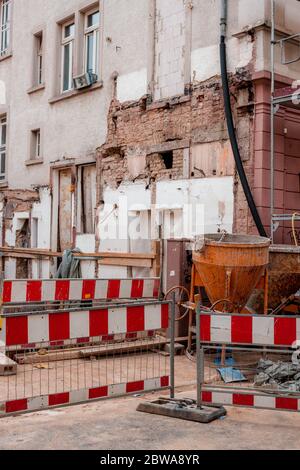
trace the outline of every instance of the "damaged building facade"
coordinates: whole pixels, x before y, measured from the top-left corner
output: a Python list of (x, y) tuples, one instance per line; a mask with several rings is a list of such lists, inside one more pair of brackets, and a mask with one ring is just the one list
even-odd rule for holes
[[(236, 170), (226, 127), (219, 59), (219, 2), (215, 0), (114, 0), (95, 2), (88, 0), (1, 0), (2, 37), (0, 65), (1, 163), (0, 198), (2, 245), (6, 247), (33, 248), (58, 252), (77, 247), (85, 253), (102, 252), (151, 253), (154, 239), (162, 239), (184, 238), (184, 208), (189, 207), (192, 214), (200, 210), (205, 232), (232, 231), (243, 233), (257, 233)], [(227, 43), (230, 91), (237, 136), (242, 159), (258, 210), (268, 235), (270, 227), (270, 0), (229, 0)], [(300, 118), (299, 110), (280, 108), (276, 117), (275, 206), (278, 213), (299, 211), (300, 140), (298, 129)], [(46, 257), (42, 259), (13, 258), (7, 255), (2, 262), (6, 278), (51, 277), (56, 273), (56, 261)], [(294, 0), (278, 0), (276, 21), (279, 38), (300, 31), (299, 6)], [(99, 265), (96, 261), (84, 260), (82, 264), (83, 277), (120, 277), (148, 275), (147, 268)], [(299, 78), (300, 62), (280, 66), (280, 49), (275, 61), (277, 86), (289, 86)], [(279, 227), (275, 235), (276, 243), (290, 243), (290, 223)], [(86, 87), (72, 79), (87, 73), (93, 83)], [(291, 58), (297, 55), (298, 41), (291, 41), (287, 48)], [(120, 229), (133, 226), (142, 236), (136, 237)]]

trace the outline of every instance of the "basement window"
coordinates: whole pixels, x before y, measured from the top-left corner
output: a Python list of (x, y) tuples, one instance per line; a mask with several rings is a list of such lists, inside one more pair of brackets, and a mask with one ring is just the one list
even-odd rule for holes
[(160, 154), (161, 157), (164, 163), (166, 169), (172, 169), (173, 167), (173, 151), (168, 151)]

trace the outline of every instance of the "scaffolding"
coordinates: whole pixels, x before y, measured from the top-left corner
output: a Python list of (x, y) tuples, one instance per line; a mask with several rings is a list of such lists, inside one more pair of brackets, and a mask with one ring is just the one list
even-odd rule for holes
[[(276, 26), (275, 22), (276, 4), (276, 0), (271, 0), (271, 162), (270, 166), (271, 180), (271, 196), (270, 200), (271, 212), (271, 238), (274, 243), (274, 235), (280, 224), (280, 222), (290, 221), (291, 222), (300, 221), (300, 214), (275, 214), (275, 155), (276, 151), (275, 146), (275, 118), (280, 106), (297, 109), (300, 110), (300, 81), (296, 81), (292, 86), (276, 89), (275, 84), (276, 77), (275, 70), (275, 56), (276, 48), (280, 47), (281, 53), (281, 65), (288, 65), (300, 61), (300, 33), (287, 36), (280, 39), (276, 39)], [(298, 55), (292, 59), (288, 59), (286, 55), (286, 45), (292, 42), (299, 47)]]

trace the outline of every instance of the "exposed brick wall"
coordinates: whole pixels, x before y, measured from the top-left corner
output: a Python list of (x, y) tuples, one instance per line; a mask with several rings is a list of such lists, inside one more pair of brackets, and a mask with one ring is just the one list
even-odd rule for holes
[[(115, 100), (112, 101), (108, 118), (108, 131), (106, 144), (99, 150), (99, 159), (102, 165), (98, 165), (99, 176), (103, 186), (117, 187), (121, 181), (135, 181), (139, 179), (147, 180), (150, 185), (161, 179), (184, 179), (184, 148), (191, 148), (195, 145), (204, 142), (214, 142), (228, 139), (224, 111), (222, 87), (219, 76), (193, 87), (185, 95), (171, 99), (150, 103), (149, 98), (144, 97), (138, 102), (121, 103)], [(248, 71), (243, 71), (238, 74), (230, 77), (230, 83), (233, 107), (241, 155), (245, 165), (245, 169), (251, 186), (253, 183), (253, 147), (251, 141), (253, 137), (253, 105), (249, 104), (252, 96), (252, 84)], [(239, 180), (236, 177), (235, 192), (235, 203), (234, 230), (249, 233), (255, 230)], [(127, 155), (129, 151), (131, 156), (136, 148), (139, 165), (143, 162), (142, 169), (138, 175), (133, 175), (129, 170), (128, 159)], [(173, 149), (173, 169), (166, 169), (160, 153)], [(213, 170), (207, 175), (213, 177)], [(191, 171), (189, 176), (193, 177)]]

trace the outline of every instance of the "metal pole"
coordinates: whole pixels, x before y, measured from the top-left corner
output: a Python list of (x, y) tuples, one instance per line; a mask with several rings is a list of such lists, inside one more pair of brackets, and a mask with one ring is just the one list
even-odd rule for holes
[(228, 6), (227, 4), (227, 0), (220, 0), (220, 8), (221, 12), (220, 17), (221, 35), (224, 37), (226, 37), (227, 22), (227, 10)]
[(175, 396), (175, 317), (176, 311), (175, 313), (176, 300), (175, 293), (174, 291), (172, 296), (171, 311), (170, 333), (171, 338), (170, 339), (170, 397), (172, 400)]
[(200, 332), (200, 326), (201, 328), (200, 321), (200, 305), (199, 303), (196, 309), (196, 340), (197, 360), (196, 364), (197, 370), (197, 408), (201, 409), (202, 407), (202, 399), (201, 399), (203, 383), (204, 383), (204, 350), (202, 346), (201, 347)]
[(275, 148), (275, 109), (273, 101), (274, 97), (275, 87), (275, 45), (276, 47), (275, 38), (275, 0), (271, 0), (271, 159), (270, 163), (271, 183), (270, 208), (271, 212), (271, 236), (272, 244), (274, 241), (274, 227), (273, 223), (274, 207), (274, 170)]

